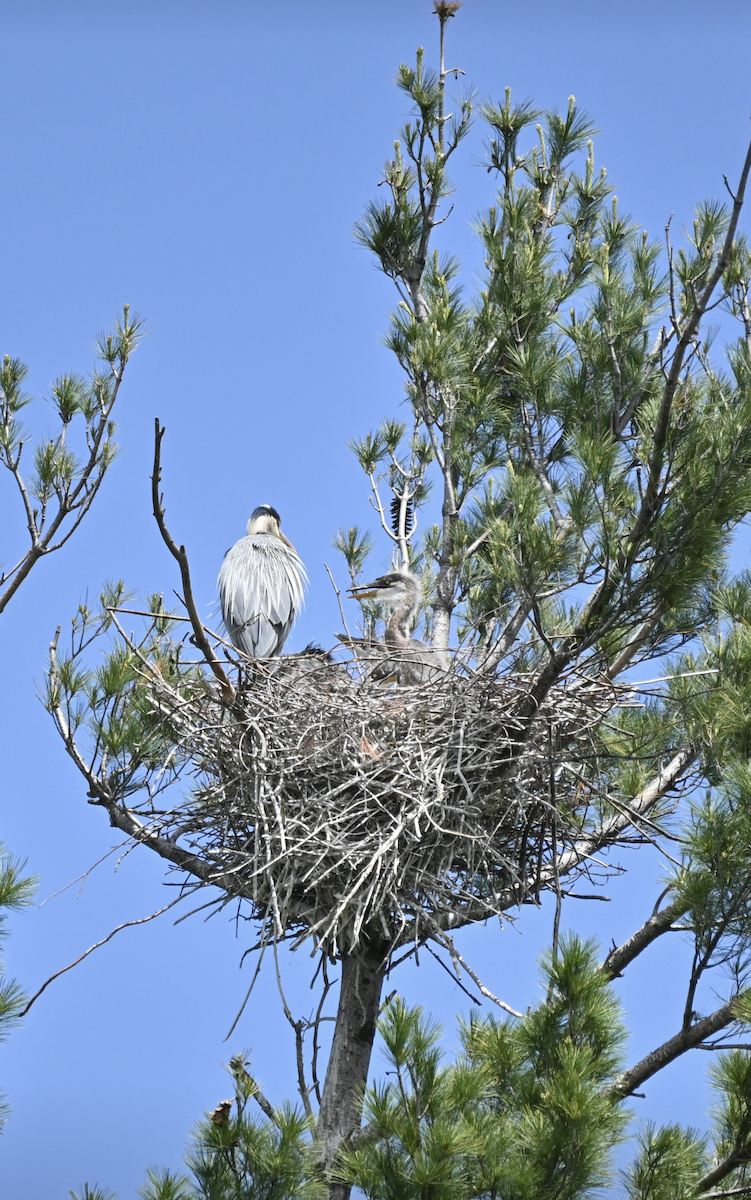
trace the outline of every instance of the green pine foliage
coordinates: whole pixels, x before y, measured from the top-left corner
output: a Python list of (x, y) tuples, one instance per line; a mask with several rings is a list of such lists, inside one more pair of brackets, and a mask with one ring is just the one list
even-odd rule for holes
[[(0, 946), (7, 934), (7, 913), (25, 908), (30, 903), (35, 887), (34, 877), (24, 874), (26, 863), (11, 855), (0, 842)], [(16, 981), (7, 976), (0, 956), (0, 1040), (4, 1040), (18, 1021), (26, 1000), (26, 996)], [(7, 1117), (7, 1107), (0, 1099), (0, 1131)]]
[[(681, 1200), (717, 1193), (717, 1181), (724, 1180), (722, 1191), (746, 1185), (746, 1164), (751, 1161), (751, 1054), (741, 1049), (719, 1054), (710, 1072), (717, 1099), (710, 1136), (672, 1124), (648, 1123), (636, 1131), (633, 1161), (620, 1173), (613, 1167), (613, 1151), (631, 1136), (633, 1115), (613, 1083), (622, 1064), (625, 1031), (612, 984), (593, 944), (569, 935), (541, 963), (542, 1000), (519, 1018), (498, 1019), (475, 1012), (459, 1026), (460, 1053), (451, 1061), (442, 1047), (442, 1030), (421, 1011), (394, 997), (386, 1007), (379, 1024), (386, 1073), (364, 1095), (364, 1126), (343, 1148), (335, 1174), (342, 1183), (358, 1187), (369, 1200), (584, 1200), (607, 1193), (622, 1200)], [(197, 1125), (186, 1160), (188, 1175), (152, 1168), (138, 1194), (144, 1200), (317, 1200), (326, 1190), (316, 1162), (312, 1122), (287, 1107), (256, 1117), (249, 1109), (258, 1093), (243, 1055), (230, 1063), (236, 1094)], [(88, 1187), (72, 1200), (113, 1200), (109, 1191)]]
[(417, 1009), (409, 1010), (400, 999), (390, 1004), (380, 1026), (388, 1065), (386, 1080), (367, 1094), (365, 1105), (366, 1134), (342, 1155), (344, 1178), (360, 1187), (371, 1200), (423, 1200), (465, 1200), (480, 1196), (570, 1200), (587, 1195), (608, 1183), (610, 1151), (623, 1137), (627, 1114), (605, 1086), (620, 1065), (623, 1036), (620, 1012), (606, 977), (599, 969), (594, 946), (571, 938), (542, 963), (546, 1000), (520, 1019), (499, 1020), (474, 1015), (461, 1031), (463, 1054), (451, 1065), (443, 1065), (437, 1043), (440, 1033)]
[[(526, 611), (526, 630), (515, 651), (543, 664), (555, 648), (555, 675), (584, 655), (590, 668), (614, 661), (636, 624), (648, 624), (643, 643), (661, 654), (682, 632), (672, 621), (677, 608), (698, 601), (708, 578), (722, 562), (730, 531), (750, 508), (751, 412), (748, 301), (751, 262), (745, 238), (735, 237), (738, 209), (713, 202), (699, 205), (684, 249), (666, 252), (620, 210), (605, 172), (594, 167), (593, 124), (571, 97), (565, 115), (513, 104), (508, 91), (502, 103), (479, 108), (488, 131), (488, 170), (497, 178), (497, 196), (477, 226), (485, 268), (484, 287), (472, 297), (458, 284), (459, 264), (429, 247), (440, 201), (452, 190), (445, 169), (472, 119), (471, 97), (460, 102), (452, 131), (443, 132), (443, 79), (424, 71), (419, 54), (416, 71), (402, 67), (398, 82), (414, 103), (414, 113), (383, 172), (386, 197), (369, 205), (356, 233), (400, 290), (387, 341), (401, 365), (414, 418), (408, 437), (431, 447), (443, 496), (443, 522), (408, 554), (436, 575), (438, 608), (455, 619), (479, 656), (499, 641), (518, 605)], [(392, 490), (401, 448), (379, 432), (353, 444), (363, 468)], [(711, 299), (740, 320), (740, 333), (727, 347), (724, 365), (712, 361), (710, 336), (699, 331)], [(428, 500), (424, 490), (414, 495), (417, 508)]]
[(88, 380), (73, 374), (63, 374), (53, 383), (49, 399), (59, 424), (58, 433), (37, 443), (33, 451), (33, 470), (28, 479), (24, 473), (23, 451), (30, 439), (19, 415), (33, 398), (21, 388), (29, 368), (18, 359), (6, 354), (0, 366), (0, 464), (13, 477), (29, 538), (29, 547), (7, 571), (0, 565), (0, 609), (1, 613), (38, 561), (62, 547), (74, 533), (89, 510), (117, 450), (114, 436), (116, 427), (112, 417), (126, 366), (141, 336), (143, 321), (125, 304), (122, 317), (116, 320), (112, 331), (97, 337), (97, 358), (104, 366), (95, 368)]
[(96, 1185), (92, 1187), (86, 1183), (82, 1187), (80, 1192), (69, 1191), (70, 1200), (115, 1200), (115, 1194), (108, 1189), (100, 1187)]
[[(59, 426), (55, 435), (37, 443), (33, 450), (33, 468), (29, 476), (25, 475), (26, 459), (21, 457), (31, 438), (20, 415), (33, 398), (22, 389), (29, 368), (19, 359), (6, 354), (0, 363), (0, 464), (12, 477), (19, 497), (22, 520), (28, 533), (29, 545), (8, 569), (0, 562), (0, 608), (2, 612), (39, 560), (61, 548), (75, 532), (93, 503), (116, 452), (115, 425), (112, 416), (127, 363), (140, 338), (142, 322), (126, 305), (110, 333), (98, 335), (97, 358), (104, 365), (96, 368), (88, 380), (73, 374), (64, 374), (53, 383), (49, 399)], [(3, 913), (29, 904), (35, 880), (23, 874), (25, 863), (11, 856), (0, 843), (0, 940), (5, 936)], [(6, 977), (0, 960), (0, 1040), (6, 1037), (24, 1006), (25, 998), (17, 982)], [(89, 677), (72, 664), (64, 669), (64, 685), (76, 692)], [(87, 1200), (106, 1200), (104, 1194), (86, 1192)], [(0, 1102), (0, 1128), (8, 1108)], [(2, 533), (9, 535), (10, 525), (6, 519)], [(83, 714), (73, 719), (79, 724)]]
[[(224, 1127), (205, 1123), (199, 1129), (194, 1149), (187, 1161), (197, 1183), (190, 1196), (196, 1200), (229, 1200), (259, 1197), (263, 1200), (314, 1200), (323, 1193), (315, 1178), (309, 1140), (304, 1135), (310, 1131), (310, 1121), (289, 1107), (278, 1112), (276, 1122), (252, 1118), (241, 1112)], [(168, 1200), (161, 1190), (142, 1192), (145, 1200)]]
[(639, 1148), (635, 1161), (624, 1173), (624, 1183), (628, 1200), (679, 1200), (692, 1194), (696, 1181), (703, 1174), (707, 1159), (705, 1140), (692, 1130), (673, 1125), (656, 1126), (649, 1122), (638, 1138)]
[(603, 1192), (630, 1200), (681, 1200), (716, 1192), (721, 1179), (723, 1192), (746, 1185), (746, 1165), (751, 1159), (751, 1056), (746, 1049), (720, 1053), (710, 1071), (718, 1100), (709, 1137), (673, 1124), (648, 1124), (636, 1133), (636, 1154), (624, 1172), (613, 1172), (612, 1150), (626, 1139), (628, 1122), (633, 1117), (612, 1085), (622, 1061), (624, 1033), (619, 1005), (593, 945), (573, 937), (563, 940), (558, 954), (547, 953), (541, 966), (546, 999), (519, 1019), (472, 1018), (461, 1027), (462, 1054), (447, 1065), (437, 1045), (441, 1031), (417, 1009), (410, 1010), (398, 999), (387, 1008), (380, 1025), (387, 1063), (386, 1082), (374, 1085), (365, 1098), (365, 1128), (341, 1154), (341, 1177), (361, 1188), (370, 1200), (554, 1200), (581, 1200)]

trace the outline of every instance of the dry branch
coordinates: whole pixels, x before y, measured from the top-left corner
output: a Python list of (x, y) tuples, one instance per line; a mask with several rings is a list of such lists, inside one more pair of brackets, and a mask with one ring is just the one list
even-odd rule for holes
[(163, 498), (160, 492), (161, 472), (161, 443), (165, 430), (155, 418), (155, 439), (154, 464), (152, 478), (152, 491), (153, 513), (166, 546), (178, 563), (180, 568), (186, 608), (193, 628), (193, 642), (202, 654), (219, 683), (226, 703), (231, 703), (234, 698), (234, 690), (221, 664), (215, 654), (199, 616), (193, 595), (188, 558), (184, 546), (177, 546), (166, 525)]
[(700, 1019), (665, 1042), (647, 1055), (631, 1068), (616, 1078), (608, 1090), (619, 1097), (631, 1094), (641, 1085), (688, 1050), (696, 1047), (713, 1034), (731, 1025), (738, 1020), (738, 1002), (742, 993), (733, 997), (713, 1013)]

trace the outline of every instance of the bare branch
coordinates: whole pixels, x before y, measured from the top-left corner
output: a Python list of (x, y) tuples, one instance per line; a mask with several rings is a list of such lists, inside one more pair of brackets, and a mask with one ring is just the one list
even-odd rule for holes
[(313, 1044), (311, 1062), (311, 1074), (312, 1084), (319, 1106), (322, 1100), (320, 1083), (318, 1075), (319, 1033), (320, 1025), (323, 1019), (322, 1015), (324, 1006), (330, 990), (333, 985), (328, 976), (326, 955), (322, 953), (320, 961), (323, 985), (315, 1018), (313, 1022)]
[(544, 493), (547, 505), (559, 537), (565, 537), (572, 526), (571, 519), (563, 515), (558, 504), (553, 487), (542, 463), (537, 457), (532, 440), (528, 414), (525, 406), (522, 402), (521, 407), (525, 446), (532, 470)]
[(661, 935), (671, 930), (674, 924), (687, 910), (687, 904), (681, 900), (676, 900), (661, 911), (652, 915), (646, 922), (619, 947), (613, 947), (606, 957), (602, 965), (602, 969), (611, 979), (621, 975), (624, 969)]
[(378, 482), (375, 478), (374, 472), (369, 472), (369, 477), (371, 485), (372, 495), (370, 499), (372, 505), (378, 513), (382, 529), (393, 542), (398, 543), (398, 537), (394, 534), (388, 521), (385, 512), (378, 488)]
[[(704, 1200), (723, 1200), (727, 1198), (738, 1196), (747, 1196), (751, 1195), (751, 1183), (734, 1188), (718, 1191), (703, 1193)], [(700, 1188), (698, 1184), (695, 1190), (695, 1194), (699, 1194)]]
[(277, 987), (282, 1003), (284, 1015), (295, 1033), (296, 1061), (298, 1080), (298, 1089), (307, 1116), (312, 1117), (312, 1112), (309, 1090), (306, 1083), (304, 1065), (304, 1041), (305, 1021), (301, 1019), (295, 1020), (290, 1011), (283, 988), (278, 958), (277, 938), (273, 939), (273, 947)]
[(612, 680), (624, 671), (647, 640), (656, 627), (660, 617), (656, 615), (641, 624), (629, 639), (626, 644), (613, 661), (607, 671), (607, 677)]
[[(705, 1193), (739, 1167), (751, 1161), (751, 1147), (746, 1143), (734, 1146), (730, 1154), (705, 1175), (694, 1188), (693, 1194), (700, 1195)], [(727, 1196), (747, 1194), (751, 1191), (751, 1183), (746, 1186), (710, 1194), (714, 1196)]]
[(323, 563), (328, 574), (336, 595), (340, 613), (346, 634), (349, 639), (351, 637), (342, 603), (340, 590), (336, 584), (332, 573), (327, 563)]
[(651, 1052), (631, 1068), (617, 1077), (609, 1087), (608, 1091), (625, 1097), (677, 1058), (721, 1029), (733, 1024), (737, 1019), (737, 1008), (741, 992), (710, 1015), (697, 1021), (688, 1028), (684, 1029)]
[[(128, 305), (124, 309), (125, 324), (120, 331), (123, 337), (120, 347), (119, 369), (108, 357), (111, 377), (115, 381), (105, 403), (101, 401), (95, 433), (91, 437), (91, 424), (87, 421), (88, 458), (80, 470), (75, 487), (69, 479), (64, 487), (54, 486), (58, 506), (57, 511), (46, 530), (47, 498), (42, 499), (40, 518), (35, 515), (26, 484), (20, 470), (22, 443), (14, 459), (6, 454), (2, 460), (13, 475), (23, 502), (31, 543), (28, 552), (4, 579), (11, 581), (0, 596), (0, 612), (2, 612), (40, 558), (61, 548), (77, 529), (93, 502), (108, 468), (110, 460), (106, 455), (107, 445), (111, 432), (110, 417), (118, 397), (120, 387), (129, 356), (138, 340), (138, 333), (141, 323), (137, 317), (131, 321)], [(77, 515), (71, 524), (66, 526), (67, 518), (77, 510)], [(66, 432), (63, 425), (62, 441)]]
[(165, 520), (165, 514), (159, 489), (161, 480), (161, 443), (165, 430), (155, 418), (155, 445), (152, 487), (153, 512), (165, 544), (178, 563), (180, 569), (186, 605), (193, 629), (193, 641), (204, 657), (220, 685), (225, 702), (229, 704), (234, 700), (235, 692), (207, 637), (205, 628), (199, 617), (193, 594), (188, 560), (184, 545), (177, 546), (167, 528)]
[(747, 152), (726, 235), (713, 272), (696, 302), (677, 343), (666, 381), (653, 435), (653, 448), (650, 457), (650, 472), (645, 495), (630, 537), (632, 547), (631, 558), (635, 553), (643, 534), (651, 522), (657, 500), (663, 455), (668, 433), (673, 401), (678, 387), (686, 356), (693, 344), (696, 333), (716, 288), (729, 264), (736, 231), (745, 196), (746, 187), (751, 167), (751, 142)]
[(269, 1120), (278, 1125), (279, 1121), (278, 1115), (274, 1108), (257, 1085), (255, 1081), (251, 1077), (251, 1081), (256, 1089), (253, 1093), (253, 1097)]
[(491, 647), (487, 655), (478, 667), (481, 671), (492, 671), (512, 648), (520, 631), (528, 617), (531, 610), (531, 604), (524, 599), (519, 605), (499, 637)]
[[(223, 1040), (228, 1041), (235, 1029), (249, 1000), (260, 972), (265, 952), (268, 942), (264, 936), (260, 948), (260, 953), (258, 959), (250, 985), (230, 1028)], [(255, 949), (259, 948), (257, 945)]]
[(433, 929), (434, 937), (450, 954), (458, 982), (461, 978), (460, 967), (464, 970), (484, 996), (510, 1015), (521, 1019), (523, 1014), (513, 1008), (493, 994), (482, 982), (475, 972), (471, 969), (457, 949), (452, 937), (436, 925)]
[(32, 1006), (52, 982), (80, 963), (92, 953), (109, 942), (115, 935), (124, 929), (145, 924), (173, 908), (190, 894), (203, 885), (199, 884), (188, 889), (169, 904), (146, 917), (125, 922), (114, 929), (104, 938), (96, 943), (70, 963), (50, 976), (31, 998), (18, 1016), (23, 1017), (28, 1013)]

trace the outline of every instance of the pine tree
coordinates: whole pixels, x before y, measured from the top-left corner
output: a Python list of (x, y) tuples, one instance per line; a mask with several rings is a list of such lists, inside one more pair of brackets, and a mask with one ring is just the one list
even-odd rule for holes
[(622, 1060), (623, 1024), (607, 971), (598, 962), (594, 946), (571, 936), (542, 961), (546, 999), (519, 1019), (472, 1018), (462, 1029), (463, 1056), (445, 1067), (435, 1046), (437, 1031), (417, 1010), (409, 1010), (399, 1001), (391, 1004), (380, 1024), (389, 1066), (388, 1083), (371, 1088), (364, 1101), (366, 1124), (356, 1144), (342, 1153), (342, 1178), (359, 1186), (370, 1200), (513, 1198), (520, 1200), (579, 1200), (603, 1188), (632, 1200), (682, 1200), (691, 1196), (741, 1194), (746, 1189), (745, 1165), (751, 1158), (751, 1058), (746, 1050), (721, 1053), (711, 1071), (718, 1102), (709, 1137), (673, 1124), (648, 1125), (637, 1134), (637, 1153), (618, 1179), (612, 1168), (611, 1151), (624, 1140), (629, 1119), (617, 1081)]
[[(118, 827), (193, 879), (247, 905), (260, 924), (260, 943), (317, 938), (323, 972), (333, 959), (342, 970), (334, 1040), (323, 1088), (300, 1072), (300, 1092), (309, 1115), (320, 1098), (316, 1137), (331, 1196), (343, 1198), (350, 1187), (337, 1162), (367, 1175), (370, 1151), (358, 1148), (361, 1106), (386, 971), (395, 958), (426, 941), (458, 965), (454, 930), (553, 892), (557, 902), (551, 966), (571, 959), (558, 944), (561, 905), (576, 879), (593, 877), (592, 859), (621, 842), (662, 843), (667, 817), (680, 813), (679, 864), (646, 922), (605, 960), (603, 975), (615, 977), (678, 922), (694, 942), (694, 959), (676, 1035), (610, 1079), (608, 1104), (616, 1104), (692, 1046), (715, 1047), (748, 1015), (749, 913), (749, 641), (751, 577), (726, 572), (733, 531), (751, 510), (751, 253), (738, 227), (751, 163), (751, 147), (728, 203), (701, 203), (683, 247), (660, 246), (621, 212), (606, 174), (595, 166), (592, 122), (571, 97), (562, 114), (504, 100), (480, 106), (496, 193), (478, 227), (485, 278), (477, 295), (466, 295), (456, 261), (434, 249), (435, 229), (448, 219), (449, 164), (470, 130), (474, 98), (466, 92), (447, 113), (446, 29), (460, 5), (439, 0), (440, 67), (429, 69), (423, 51), (396, 78), (413, 109), (357, 234), (399, 292), (387, 339), (404, 372), (409, 420), (391, 421), (353, 443), (398, 567), (422, 578), (421, 630), (453, 668), (426, 700), (355, 686), (339, 666), (320, 663), (259, 675), (223, 652), (196, 615), (187, 556), (166, 529), (161, 493), (158, 424), (153, 487), (155, 517), (181, 572), (188, 618), (151, 599), (141, 640), (129, 637), (117, 619), (120, 592), (79, 611), (70, 648), (54, 647), (47, 704), (95, 803)], [(592, 1049), (571, 1044), (570, 1057), (548, 1066), (556, 1080), (580, 1081), (588, 1131), (572, 1186), (586, 1192), (619, 1125), (591, 1095)], [(669, 1129), (648, 1132), (628, 1186), (636, 1196), (679, 1159), (692, 1179), (704, 1168), (696, 1137)], [(728, 1097), (728, 1132), (699, 1191), (743, 1170), (743, 1051), (718, 1067)], [(320, 830), (322, 862), (341, 811), (317, 801), (340, 768), (342, 783), (331, 791), (354, 810), (376, 796), (336, 868), (296, 867), (295, 853)], [(527, 1179), (547, 1180), (560, 1135), (552, 1109), (533, 1104), (513, 1134), (537, 1139)], [(407, 1100), (388, 1091), (367, 1103), (398, 1123), (399, 1169), (418, 1174)], [(436, 1070), (428, 1032), (406, 1013), (391, 1011), (413, 1050), (416, 1073)], [(373, 538), (352, 526), (336, 537), (354, 583), (360, 582)], [(364, 602), (362, 638), (342, 638), (366, 656), (377, 652), (383, 611)], [(730, 983), (718, 1008), (701, 1016), (697, 997), (722, 969)], [(332, 716), (300, 740), (299, 695)], [(715, 350), (706, 317), (720, 308), (733, 332), (723, 356)], [(160, 797), (190, 771), (202, 772), (199, 787), (168, 805)], [(183, 663), (179, 621), (187, 620), (204, 664)], [(640, 690), (626, 672), (657, 660), (661, 682)], [(104, 634), (116, 640), (103, 665), (91, 667), (91, 644)], [(415, 518), (431, 513), (430, 486), (437, 485), (440, 520), (422, 533)], [(376, 790), (397, 759), (411, 764), (387, 794)], [(356, 847), (375, 830), (378, 847), (355, 871)], [(310, 794), (314, 806), (291, 834), (290, 811)], [(455, 1147), (457, 1163), (471, 1157), (469, 1132)], [(344, 769), (330, 747), (351, 746)], [(435, 870), (426, 883), (429, 846), (435, 848)]]

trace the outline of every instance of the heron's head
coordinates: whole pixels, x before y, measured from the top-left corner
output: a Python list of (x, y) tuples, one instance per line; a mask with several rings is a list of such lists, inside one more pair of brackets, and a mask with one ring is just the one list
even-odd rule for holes
[(419, 592), (419, 586), (417, 581), (411, 573), (404, 571), (397, 571), (380, 576), (370, 583), (359, 585), (349, 589), (350, 594), (357, 600), (373, 599), (394, 608), (406, 600), (416, 604)]
[(247, 526), (247, 535), (262, 534), (269, 534), (277, 537), (288, 545), (292, 545), (281, 531), (281, 519), (277, 510), (270, 505), (264, 505), (257, 506), (252, 513)]

